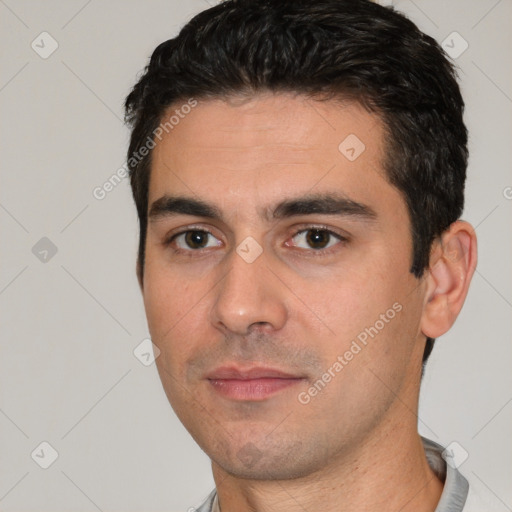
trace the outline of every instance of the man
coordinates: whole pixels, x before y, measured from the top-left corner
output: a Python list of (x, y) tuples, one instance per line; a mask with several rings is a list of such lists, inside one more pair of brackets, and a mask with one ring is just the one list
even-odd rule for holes
[(157, 47), (145, 72), (126, 100), (126, 116), (133, 129), (128, 156), (132, 188), (141, 224), (137, 270), (152, 339), (161, 352), (156, 364), (168, 399), (183, 424), (212, 461), (216, 489), (199, 510), (230, 512), (259, 511), (480, 511), (475, 492), (461, 473), (441, 457), (442, 447), (418, 435), (417, 416), (421, 374), (436, 338), (450, 329), (462, 307), (476, 264), (476, 240), (473, 228), (459, 219), (462, 212), (467, 159), (467, 133), (463, 121), (463, 103), (453, 69), (436, 42), (397, 12), (365, 0), (228, 0), (195, 16), (175, 38)]

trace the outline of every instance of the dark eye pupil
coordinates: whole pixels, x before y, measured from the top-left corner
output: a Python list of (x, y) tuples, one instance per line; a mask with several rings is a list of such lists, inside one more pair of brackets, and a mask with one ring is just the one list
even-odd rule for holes
[(188, 246), (192, 248), (199, 248), (204, 247), (207, 243), (208, 237), (208, 233), (200, 231), (188, 231), (185, 236), (185, 240)]
[(312, 229), (308, 231), (306, 238), (308, 243), (312, 248), (316, 248), (321, 249), (328, 245), (330, 238), (330, 233), (324, 230)]

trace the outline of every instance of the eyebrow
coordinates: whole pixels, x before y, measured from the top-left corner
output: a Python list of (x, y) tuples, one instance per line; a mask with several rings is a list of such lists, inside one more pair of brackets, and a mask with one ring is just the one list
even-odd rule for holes
[[(375, 220), (377, 216), (376, 212), (369, 206), (336, 194), (315, 194), (285, 200), (272, 207), (264, 208), (264, 217), (268, 220), (278, 220), (296, 216), (316, 214), (346, 216), (369, 221)], [(208, 218), (214, 220), (222, 220), (221, 211), (214, 205), (201, 200), (183, 196), (174, 196), (164, 195), (152, 203), (149, 212), (149, 220), (153, 221), (178, 215), (187, 215)]]
[(219, 209), (212, 205), (200, 200), (179, 196), (171, 196), (165, 195), (153, 202), (149, 211), (149, 220), (158, 220), (165, 217), (169, 217), (179, 215), (186, 215), (204, 217), (219, 220), (221, 219), (221, 214)]
[(331, 194), (323, 194), (303, 197), (284, 201), (280, 203), (273, 209), (268, 210), (267, 214), (267, 218), (278, 219), (288, 218), (294, 216), (316, 214), (347, 216), (358, 218), (362, 220), (374, 220), (377, 216), (376, 212), (369, 206), (342, 196)]

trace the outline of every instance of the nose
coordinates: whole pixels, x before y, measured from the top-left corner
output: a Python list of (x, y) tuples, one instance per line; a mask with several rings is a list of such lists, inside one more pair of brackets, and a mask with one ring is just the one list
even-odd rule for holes
[(215, 327), (225, 333), (229, 332), (240, 335), (247, 335), (256, 325), (260, 329), (268, 331), (279, 330), (285, 325), (287, 318), (287, 308), (285, 302), (285, 290), (283, 285), (267, 267), (268, 262), (264, 251), (255, 261), (248, 263), (237, 253), (233, 251), (227, 258), (225, 271), (226, 275), (215, 289), (217, 294), (211, 312), (211, 321)]

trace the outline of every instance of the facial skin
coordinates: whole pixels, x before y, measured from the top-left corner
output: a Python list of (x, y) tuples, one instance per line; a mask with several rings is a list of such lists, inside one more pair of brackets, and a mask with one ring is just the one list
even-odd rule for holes
[[(434, 510), (443, 486), (428, 468), (417, 432), (417, 405), (425, 335), (436, 336), (449, 329), (462, 305), (476, 260), (474, 232), (460, 221), (433, 248), (431, 269), (419, 280), (410, 273), (412, 246), (409, 215), (402, 194), (388, 183), (382, 165), (385, 155), (383, 126), (379, 118), (353, 103), (320, 102), (289, 94), (266, 94), (247, 99), (203, 100), (153, 149), (143, 294), (151, 337), (161, 351), (156, 363), (168, 400), (189, 432), (211, 458), (222, 511), (269, 510), (337, 509), (337, 496), (352, 510)], [(222, 367), (243, 373), (254, 368), (279, 370), (295, 378), (234, 382), (216, 370)], [(337, 147), (352, 133), (366, 146), (352, 162)], [(377, 332), (349, 361), (344, 355), (365, 329), (378, 325)], [(331, 380), (313, 396), (307, 391), (331, 368)], [(192, 200), (206, 204), (216, 213), (198, 210)], [(332, 369), (340, 355), (344, 362), (341, 370)], [(262, 252), (252, 263), (242, 256), (255, 256), (260, 247)], [(332, 205), (331, 211), (316, 211), (314, 207)], [(286, 204), (301, 200), (303, 208)], [(336, 201), (345, 208), (335, 214)], [(166, 201), (165, 196), (189, 201)], [(395, 305), (395, 315), (385, 314)]]

